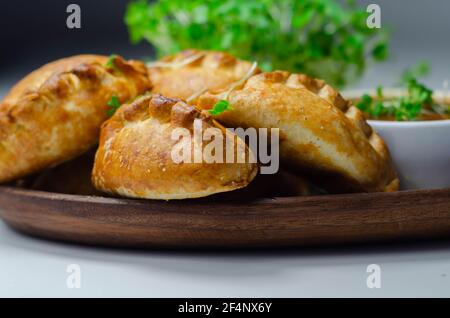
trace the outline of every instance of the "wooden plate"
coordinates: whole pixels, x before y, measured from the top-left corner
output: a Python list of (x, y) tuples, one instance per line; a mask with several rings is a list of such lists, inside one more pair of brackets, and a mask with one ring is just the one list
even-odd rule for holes
[(12, 227), (22, 232), (41, 237), (62, 241), (115, 246), (144, 247), (266, 247), (353, 242), (379, 241), (450, 236), (450, 189), (411, 191), (403, 191), (395, 193), (382, 193), (258, 199), (250, 201), (179, 201), (171, 202), (135, 200), (52, 193), (11, 187), (0, 187), (0, 216)]

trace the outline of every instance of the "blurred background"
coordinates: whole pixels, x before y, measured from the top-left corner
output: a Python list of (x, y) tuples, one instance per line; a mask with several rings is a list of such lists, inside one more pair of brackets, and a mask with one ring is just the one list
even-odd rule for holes
[[(3, 96), (10, 86), (32, 70), (54, 59), (81, 53), (120, 54), (130, 58), (152, 57), (154, 51), (149, 43), (145, 41), (133, 46), (130, 42), (126, 26), (124, 22), (124, 15), (128, 1), (124, 0), (48, 0), (32, 1), (16, 0), (14, 1), (3, 1), (1, 6), (0, 39), (2, 46), (0, 53), (0, 96)], [(431, 72), (423, 81), (434, 88), (441, 88), (444, 80), (450, 77), (450, 42), (447, 37), (450, 32), (450, 1), (446, 0), (425, 1), (421, 0), (381, 0), (375, 1), (357, 0), (357, 4), (365, 8), (369, 3), (378, 3), (381, 7), (382, 26), (389, 29), (391, 33), (390, 44), (390, 55), (387, 61), (368, 66), (364, 74), (361, 78), (347, 86), (347, 88), (372, 88), (380, 84), (388, 86), (396, 82), (401, 72), (406, 68), (422, 60), (429, 61)], [(71, 2), (81, 6), (81, 29), (67, 29), (66, 24), (66, 8)]]

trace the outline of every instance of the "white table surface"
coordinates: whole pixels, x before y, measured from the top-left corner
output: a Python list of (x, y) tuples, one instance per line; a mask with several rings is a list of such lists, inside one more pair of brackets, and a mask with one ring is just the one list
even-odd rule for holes
[[(0, 297), (22, 297), (26, 296), (53, 297), (398, 297), (450, 297), (450, 242), (419, 243), (398, 245), (314, 248), (278, 251), (242, 251), (238, 252), (212, 251), (161, 251), (122, 250), (63, 244), (27, 237), (8, 228), (4, 223), (0, 222)], [(366, 267), (373, 263), (381, 266), (381, 289), (369, 289), (366, 284)], [(81, 270), (81, 289), (68, 289), (66, 283), (67, 277), (66, 268), (71, 264), (78, 264)]]

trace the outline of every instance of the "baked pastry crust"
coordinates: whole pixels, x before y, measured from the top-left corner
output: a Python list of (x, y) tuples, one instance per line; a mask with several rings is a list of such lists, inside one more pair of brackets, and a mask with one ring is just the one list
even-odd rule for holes
[(92, 55), (79, 55), (50, 63), (29, 74), (14, 87), (0, 104), (0, 182), (10, 181), (58, 164), (82, 154), (97, 143), (102, 122), (107, 119), (107, 103), (114, 94), (123, 102), (133, 98), (151, 89), (146, 67), (143, 63), (136, 61), (126, 61), (119, 57), (114, 58), (114, 67), (109, 69), (106, 65), (108, 58), (104, 56)]
[[(186, 100), (197, 93), (203, 90), (213, 91), (222, 89), (243, 78), (252, 66), (252, 63), (240, 60), (224, 52), (210, 51), (187, 50), (171, 56), (166, 56), (149, 68), (149, 75), (154, 86), (153, 92), (172, 98), (178, 98)], [(255, 73), (260, 72), (258, 68)]]
[[(139, 98), (130, 104), (121, 106), (114, 116), (104, 123), (101, 132), (100, 143), (96, 156), (92, 177), (93, 183), (99, 190), (128, 197), (163, 200), (196, 198), (246, 187), (254, 178), (258, 170), (257, 164), (251, 163), (219, 163), (194, 162), (190, 163), (181, 162), (177, 164), (172, 158), (172, 149), (179, 140), (172, 140), (172, 133), (175, 128), (185, 128), (192, 132), (194, 119), (202, 119), (203, 130), (211, 127), (219, 128), (225, 138), (235, 138), (235, 156), (238, 150), (248, 158), (250, 151), (244, 141), (229, 133), (225, 136), (225, 128), (207, 116), (180, 100), (167, 98), (160, 95), (147, 95)], [(194, 143), (194, 137), (189, 143), (192, 150)]]
[[(280, 128), (280, 155), (282, 160), (302, 171), (317, 176), (322, 185), (334, 192), (363, 191), (367, 192), (386, 191), (397, 191), (399, 183), (388, 149), (384, 142), (366, 122), (362, 113), (335, 90), (323, 81), (310, 78), (304, 75), (279, 71), (257, 74), (250, 78), (245, 84), (228, 94), (228, 99), (234, 110), (224, 112), (217, 117), (226, 127)], [(196, 104), (200, 109), (210, 109), (219, 100), (224, 98), (224, 93), (204, 93), (197, 99)]]

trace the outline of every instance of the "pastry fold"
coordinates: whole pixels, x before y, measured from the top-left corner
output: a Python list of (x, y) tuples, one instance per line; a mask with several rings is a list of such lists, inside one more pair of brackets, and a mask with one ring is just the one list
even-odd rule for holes
[(208, 92), (200, 96), (196, 101), (196, 106), (201, 109), (211, 109), (215, 103), (224, 98), (230, 102), (232, 110), (223, 112), (216, 118), (227, 127), (280, 128), (280, 158), (290, 166), (315, 178), (321, 185), (334, 192), (360, 191), (365, 192), (394, 191), (398, 189), (399, 182), (386, 145), (376, 132), (367, 124), (362, 113), (335, 90), (323, 81), (310, 78), (304, 75), (278, 71), (253, 75), (246, 83), (231, 91)]
[[(139, 98), (130, 104), (122, 105), (114, 116), (104, 123), (101, 132), (100, 142), (95, 161), (92, 177), (93, 183), (99, 190), (128, 197), (163, 200), (197, 198), (246, 187), (258, 173), (258, 166), (249, 159), (253, 155), (243, 140), (231, 133), (211, 118), (180, 100), (168, 98), (158, 95), (148, 95)], [(216, 128), (224, 141), (232, 138), (235, 148), (231, 148), (236, 159), (240, 154), (248, 158), (241, 163), (209, 162), (203, 157), (201, 161), (174, 161), (173, 153), (176, 146), (183, 141), (193, 156), (195, 149), (194, 121), (198, 124), (200, 119), (203, 133), (209, 128)], [(173, 138), (175, 129), (181, 129), (194, 138)], [(223, 142), (222, 154), (226, 154), (226, 142)], [(205, 143), (199, 147), (203, 152), (209, 143)]]
[[(252, 66), (252, 63), (240, 60), (224, 52), (210, 51), (187, 50), (177, 54), (165, 57), (155, 63), (149, 64), (149, 75), (154, 86), (153, 92), (172, 98), (178, 98), (185, 100), (203, 90), (218, 90), (227, 87), (231, 84), (243, 78)], [(259, 72), (258, 68), (255, 73)]]
[(0, 104), (0, 182), (7, 182), (58, 164), (73, 158), (85, 152), (97, 143), (101, 125), (107, 118), (108, 102), (114, 94), (123, 103), (151, 89), (146, 67), (142, 62), (124, 60), (120, 57), (114, 57), (108, 62), (108, 57), (95, 55), (81, 55), (59, 60), (48, 64), (29, 74), (14, 87)]

